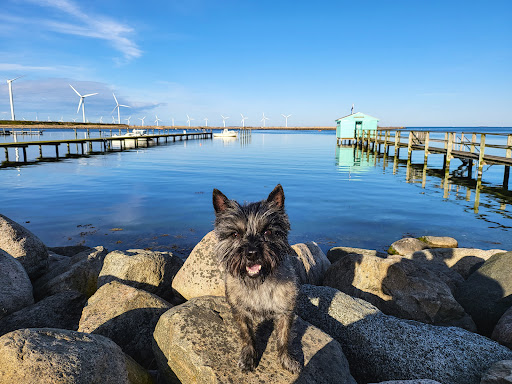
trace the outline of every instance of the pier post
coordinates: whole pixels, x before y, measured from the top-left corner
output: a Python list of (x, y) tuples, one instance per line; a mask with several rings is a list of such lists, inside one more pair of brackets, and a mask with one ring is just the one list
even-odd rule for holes
[(39, 145), (39, 157), (42, 158), (43, 156), (42, 149), (42, 145)]
[(23, 157), (23, 162), (25, 162), (26, 164), (27, 160), (27, 157), (26, 146), (24, 146), (22, 147)]
[(9, 162), (9, 155), (8, 148), (6, 147), (4, 147), (5, 153), (5, 161), (8, 162)]
[(428, 163), (429, 147), (429, 132), (427, 131), (425, 136), (424, 151), (424, 163), (425, 167)]
[(450, 162), (452, 158), (452, 154), (451, 156), (453, 145), (453, 141), (455, 134), (456, 133), (449, 132), (448, 134), (447, 132), (448, 138), (448, 140), (446, 144), (446, 149), (447, 151), (445, 157), (445, 162), (444, 166), (445, 172), (449, 172), (450, 166)]
[(57, 145), (59, 144), (55, 145), (56, 157), (56, 159), (59, 159), (59, 145)]
[(390, 131), (386, 130), (384, 138), (384, 154), (388, 154), (388, 144), (389, 132)]
[(485, 134), (481, 134), (480, 145), (480, 150), (478, 164), (477, 182), (476, 186), (475, 201), (475, 212), (478, 212), (479, 199), (481, 186), (483, 167), (484, 163), (485, 143), (485, 139), (486, 135)]
[(397, 130), (395, 133), (395, 157), (398, 158), (399, 158), (400, 148), (400, 131)]
[(409, 132), (408, 143), (408, 154), (407, 161), (409, 162), (411, 161), (412, 153), (412, 149), (413, 135), (413, 131), (411, 131)]
[(67, 144), (67, 155), (70, 155), (70, 143), (69, 142), (65, 143)]
[[(505, 165), (507, 166), (504, 166), (504, 172), (503, 187), (504, 189), (508, 189), (509, 179), (510, 170), (510, 166)], [(512, 156), (512, 134), (509, 134), (507, 140), (506, 158), (511, 158)]]

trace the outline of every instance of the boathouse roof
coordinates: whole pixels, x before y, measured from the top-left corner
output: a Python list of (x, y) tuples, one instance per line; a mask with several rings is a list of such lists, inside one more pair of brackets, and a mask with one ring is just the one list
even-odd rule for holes
[(379, 119), (366, 114), (359, 112), (358, 112), (336, 119), (336, 121), (337, 121), (345, 119), (359, 119), (366, 118), (370, 120), (379, 120)]

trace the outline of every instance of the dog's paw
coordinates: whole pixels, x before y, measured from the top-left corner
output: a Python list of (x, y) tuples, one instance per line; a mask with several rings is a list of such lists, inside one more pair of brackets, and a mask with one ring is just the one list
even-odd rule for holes
[(299, 374), (302, 368), (300, 363), (291, 356), (288, 354), (284, 354), (280, 356), (280, 361), (283, 368), (289, 371), (294, 374)]
[(241, 369), (243, 372), (247, 372), (252, 371), (255, 369), (255, 349), (249, 346), (245, 346), (242, 350), (239, 358), (238, 365)]

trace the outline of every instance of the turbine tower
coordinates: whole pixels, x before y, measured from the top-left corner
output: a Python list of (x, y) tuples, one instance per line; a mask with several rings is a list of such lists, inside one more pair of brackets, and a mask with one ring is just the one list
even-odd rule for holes
[(285, 127), (288, 127), (287, 122), (288, 119), (291, 115), (292, 114), (288, 115), (281, 114), (285, 119), (286, 123), (285, 121)]
[(205, 124), (205, 126), (208, 127), (208, 118), (204, 118), (206, 126)]
[(224, 129), (226, 125), (225, 124), (225, 120), (230, 118), (228, 117), (224, 117), (222, 114), (221, 116), (223, 120), (223, 123)]
[(267, 126), (266, 125), (265, 122), (267, 122), (265, 121), (270, 119), (267, 117), (266, 118), (263, 111), (263, 116), (261, 120), (259, 120), (263, 122), (263, 127)]
[(113, 96), (115, 100), (116, 104), (116, 105), (112, 111), (112, 114), (117, 107), (118, 115), (118, 123), (119, 125), (121, 120), (120, 117), (120, 107), (124, 107), (131, 108), (130, 106), (124, 105), (119, 104), (117, 99), (114, 93), (113, 92)]
[(158, 128), (159, 124), (159, 121), (163, 121), (157, 117), (159, 116), (156, 116), (156, 118), (155, 122)]
[(11, 114), (11, 120), (14, 121), (15, 119), (14, 109), (13, 100), (12, 86), (12, 82), (24, 76), (24, 75), (20, 76), (19, 76), (13, 79), (8, 79), (7, 81), (9, 93), (10, 102)]
[(189, 117), (188, 113), (186, 116), (187, 116), (187, 121), (189, 128), (191, 125), (191, 120), (194, 120), (194, 118)]
[(144, 120), (146, 117), (146, 116), (142, 118), (139, 118), (140, 121), (141, 119), (141, 126), (144, 126)]
[(354, 104), (352, 104), (351, 110), (351, 114), (353, 114), (354, 106)]
[(84, 123), (86, 123), (85, 112), (85, 107), (84, 109), (85, 101), (85, 97), (87, 97), (98, 94), (99, 93), (95, 93), (84, 95), (82, 96), (74, 87), (69, 84), (70, 86), (80, 98), (79, 105), (78, 104), (77, 114), (79, 111), (81, 106), (82, 106), (83, 120)]
[(242, 127), (245, 127), (245, 121), (247, 118), (248, 117), (244, 117), (242, 113), (241, 115), (242, 119), (241, 118)]

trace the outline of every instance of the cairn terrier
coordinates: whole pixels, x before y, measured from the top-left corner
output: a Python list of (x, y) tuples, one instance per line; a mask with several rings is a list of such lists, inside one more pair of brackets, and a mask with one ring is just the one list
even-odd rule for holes
[(217, 189), (213, 189), (213, 204), (216, 216), (215, 225), (215, 232), (219, 240), (216, 250), (219, 259), (225, 270), (225, 288), (227, 300), (231, 307), (234, 318), (239, 326), (242, 348), (238, 364), (243, 371), (251, 371), (255, 369), (257, 360), (255, 345), (255, 336), (258, 324), (265, 320), (272, 320), (277, 334), (277, 345), (278, 357), (282, 366), (293, 373), (299, 373), (302, 365), (289, 354), (290, 333), (294, 317), (294, 312), (297, 293), (297, 278), (288, 256), (291, 247), (288, 242), (289, 220), (284, 208), (284, 192), (281, 185), (277, 185), (265, 201), (241, 205), (237, 202), (229, 199)]

